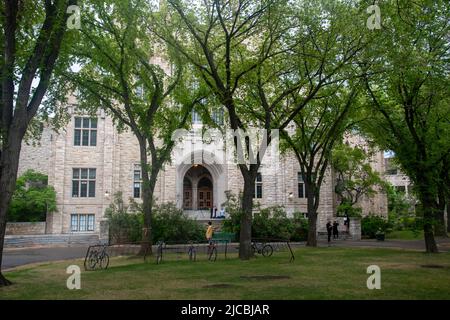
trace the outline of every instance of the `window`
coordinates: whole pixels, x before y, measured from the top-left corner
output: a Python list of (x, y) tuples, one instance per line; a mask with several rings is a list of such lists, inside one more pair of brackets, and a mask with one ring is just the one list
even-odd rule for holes
[(74, 146), (97, 146), (97, 118), (89, 118), (75, 117), (74, 141)]
[(258, 171), (255, 184), (255, 190), (253, 196), (253, 198), (262, 198), (262, 176)]
[(136, 165), (134, 166), (133, 177), (133, 197), (136, 198), (140, 198), (141, 196), (142, 175), (142, 173), (140, 165)]
[(72, 214), (71, 217), (71, 231), (74, 232), (79, 232), (94, 231), (95, 227), (95, 215), (93, 214)]
[(197, 111), (193, 110), (192, 113), (192, 123), (195, 124), (201, 124), (202, 122), (200, 115)]
[(95, 197), (96, 169), (90, 168), (91, 169), (83, 168), (73, 168), (72, 191), (72, 197), (88, 197), (92, 198)]
[(138, 85), (136, 88), (136, 96), (141, 99), (145, 98), (144, 97), (144, 89), (143, 85)]
[(395, 187), (396, 191), (398, 191), (400, 193), (405, 193), (406, 191), (406, 187), (404, 186), (397, 186)]
[(306, 186), (304, 177), (301, 172), (298, 172), (298, 198), (306, 198)]
[(212, 119), (216, 125), (220, 126), (224, 124), (224, 113), (222, 107), (221, 109), (215, 110), (213, 111), (212, 115)]

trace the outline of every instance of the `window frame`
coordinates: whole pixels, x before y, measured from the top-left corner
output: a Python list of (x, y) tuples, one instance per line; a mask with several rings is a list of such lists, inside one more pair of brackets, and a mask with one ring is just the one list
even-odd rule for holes
[(74, 119), (74, 134), (73, 143), (75, 147), (96, 147), (98, 138), (98, 118), (90, 117), (83, 117), (75, 116)]
[(263, 184), (262, 173), (258, 172), (255, 181), (255, 188), (253, 194), (253, 199), (262, 199), (263, 197)]
[[(142, 169), (140, 165), (139, 164), (135, 164), (133, 168), (133, 182), (132, 186), (133, 198), (137, 199), (141, 199), (142, 197)], [(139, 171), (139, 179), (136, 179), (136, 172)], [(136, 196), (136, 190), (138, 190), (139, 196)]]
[(95, 214), (89, 213), (72, 213), (70, 216), (70, 231), (79, 233), (86, 232), (95, 232)]
[[(97, 180), (96, 168), (72, 168), (72, 198), (96, 198), (96, 178)], [(86, 170), (86, 175), (84, 178), (82, 175), (83, 170)], [(83, 186), (85, 186), (85, 192), (84, 190)], [(74, 192), (76, 188), (76, 193)], [(77, 175), (74, 174), (77, 172)], [(85, 194), (84, 196), (81, 194)], [(94, 173), (94, 175), (91, 174)]]

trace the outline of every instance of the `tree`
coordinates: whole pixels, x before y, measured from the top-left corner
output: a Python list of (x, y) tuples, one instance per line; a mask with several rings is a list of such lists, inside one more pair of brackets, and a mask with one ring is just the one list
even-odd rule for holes
[[(331, 79), (339, 68), (347, 64), (360, 48), (360, 43), (354, 38), (343, 40), (334, 53), (332, 45), (337, 38), (328, 37), (323, 30), (317, 34), (308, 34), (306, 29), (299, 30), (299, 22), (306, 21), (317, 26), (321, 21), (308, 20), (306, 16), (299, 17), (292, 9), (293, 4), (288, 1), (277, 1), (271, 0), (259, 1), (251, 0), (222, 2), (217, 0), (204, 1), (201, 5), (178, 0), (169, 0), (166, 16), (160, 21), (156, 21), (152, 31), (173, 47), (195, 67), (202, 80), (211, 90), (217, 99), (226, 109), (230, 128), (246, 135), (252, 126), (258, 126), (268, 131), (265, 142), (268, 147), (272, 141), (271, 129), (285, 129), (293, 119), (316, 95), (320, 88), (336, 80)], [(253, 203), (253, 193), (257, 174), (266, 149), (262, 148), (257, 151), (255, 163), (241, 161), (238, 165), (244, 180), (240, 236), (239, 257), (243, 259), (249, 259), (251, 255), (250, 245)], [(241, 143), (242, 136), (238, 132), (233, 140), (237, 154), (244, 153), (246, 158), (250, 157), (250, 143), (248, 139)], [(333, 66), (327, 64), (327, 59), (337, 51), (340, 55), (340, 61)], [(293, 93), (298, 98), (291, 104), (287, 103)], [(170, 32), (176, 26), (177, 32)]]
[(320, 201), (320, 190), (325, 177), (329, 170), (329, 166), (334, 145), (342, 140), (344, 132), (348, 129), (351, 124), (351, 112), (354, 112), (354, 106), (357, 95), (357, 89), (353, 88), (350, 92), (346, 88), (342, 89), (332, 90), (333, 94), (319, 100), (315, 100), (299, 113), (294, 120), (295, 125), (294, 132), (283, 131), (282, 136), (286, 142), (286, 148), (293, 151), (300, 165), (301, 173), (306, 189), (308, 221), (309, 225), (307, 244), (309, 246), (317, 246), (317, 211)]
[(337, 175), (337, 184), (334, 191), (341, 197), (341, 202), (337, 212), (342, 211), (346, 213), (353, 208), (354, 205), (358, 203), (361, 198), (365, 196), (370, 197), (377, 193), (376, 187), (384, 188), (385, 184), (381, 178), (379, 173), (373, 170), (370, 163), (367, 159), (371, 157), (372, 153), (370, 150), (366, 151), (358, 146), (352, 147), (345, 143), (336, 146), (332, 152), (332, 166)]
[(15, 191), (13, 195), (8, 213), (7, 221), (12, 222), (26, 222), (45, 221), (47, 212), (52, 212), (56, 210), (56, 193), (53, 187), (48, 186), (48, 176), (33, 170), (27, 170), (22, 176), (17, 179)]
[(361, 66), (370, 71), (364, 79), (369, 103), (367, 113), (372, 115), (363, 128), (384, 149), (393, 151), (402, 169), (412, 180), (420, 202), (426, 248), (426, 252), (438, 252), (434, 236), (433, 226), (443, 226), (443, 212), (438, 202), (438, 189), (450, 187), (442, 177), (443, 162), (447, 158), (450, 151), (449, 90), (450, 49), (448, 36), (450, 29), (450, 9), (446, 1), (416, 1), (412, 3), (393, 2), (381, 3), (381, 9), (385, 17), (378, 39), (372, 43), (366, 59), (362, 61)]
[[(285, 150), (291, 150), (295, 155), (299, 163), (306, 190), (308, 218), (309, 227), (307, 245), (316, 247), (317, 211), (320, 200), (320, 190), (329, 166), (333, 146), (343, 138), (343, 134), (358, 117), (357, 96), (360, 89), (359, 79), (363, 75), (354, 67), (371, 37), (362, 32), (352, 22), (361, 15), (358, 9), (350, 4), (337, 1), (306, 1), (301, 3), (295, 12), (297, 18), (300, 22), (298, 33), (305, 36), (305, 41), (299, 41), (298, 51), (290, 61), (298, 70), (302, 70), (310, 84), (309, 90), (318, 88), (313, 97), (298, 114), (292, 115), (293, 127), (281, 131), (281, 136), (286, 141)], [(290, 94), (289, 104), (296, 104), (303, 99), (303, 91)], [(311, 78), (310, 70), (316, 70)], [(314, 59), (319, 53), (320, 59)], [(315, 83), (322, 84), (314, 87)]]
[[(58, 59), (61, 52), (65, 51), (64, 47), (70, 43), (66, 35), (66, 22), (69, 16), (67, 9), (69, 5), (76, 4), (74, 0), (65, 0), (26, 2), (12, 0), (3, 2), (0, 8), (1, 14), (2, 31), (0, 35), (0, 42), (2, 57), (0, 64), (1, 79), (0, 84), (0, 192), (0, 267), (2, 259), (7, 214), (16, 183), (21, 143), (29, 125), (35, 116), (50, 84), (52, 75), (56, 67), (64, 64), (64, 59)], [(0, 287), (11, 284), (2, 274), (0, 268)], [(65, 37), (67, 41), (63, 41)]]
[[(81, 38), (75, 49), (81, 70), (66, 75), (78, 89), (81, 109), (89, 110), (94, 112), (103, 107), (112, 117), (119, 129), (129, 129), (137, 139), (140, 147), (140, 159), (142, 175), (142, 193), (144, 220), (141, 253), (151, 252), (152, 238), (151, 226), (155, 187), (158, 175), (164, 164), (168, 161), (176, 141), (171, 138), (176, 129), (186, 127), (194, 105), (201, 100), (200, 89), (194, 91), (189, 85), (192, 80), (187, 72), (183, 73), (183, 62), (172, 50), (167, 50), (162, 43), (153, 37), (145, 27), (148, 16), (155, 14), (148, 2), (143, 0), (123, 1), (109, 0), (111, 1), (92, 1), (84, 9), (83, 24), (87, 26), (81, 30)], [(168, 65), (164, 70), (162, 65), (151, 62), (154, 57), (164, 59)]]

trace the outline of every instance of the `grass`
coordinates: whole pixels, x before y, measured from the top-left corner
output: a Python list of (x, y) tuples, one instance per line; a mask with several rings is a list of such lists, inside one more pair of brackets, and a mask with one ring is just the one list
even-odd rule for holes
[(397, 240), (423, 240), (423, 232), (414, 233), (412, 230), (403, 230), (399, 231), (393, 231), (389, 233), (386, 234), (386, 239)]
[[(66, 267), (72, 264), (77, 264), (82, 267), (83, 260), (78, 260), (22, 267), (5, 273), (7, 277), (14, 282), (13, 286), (0, 288), (0, 299), (197, 299), (404, 299), (450, 299), (450, 252), (430, 255), (419, 252), (394, 249), (330, 248), (300, 248), (295, 251), (296, 260), (290, 264), (287, 253), (276, 253), (270, 258), (259, 257), (246, 261), (241, 261), (234, 257), (224, 260), (221, 254), (215, 263), (206, 261), (204, 255), (198, 256), (198, 262), (188, 262), (186, 258), (174, 254), (160, 265), (156, 265), (153, 259), (145, 264), (141, 259), (121, 257), (111, 259), (110, 269), (101, 271), (81, 272), (81, 290), (67, 290), (66, 285)], [(368, 290), (366, 286), (368, 275), (366, 271), (368, 266), (374, 264), (381, 267), (381, 290)]]

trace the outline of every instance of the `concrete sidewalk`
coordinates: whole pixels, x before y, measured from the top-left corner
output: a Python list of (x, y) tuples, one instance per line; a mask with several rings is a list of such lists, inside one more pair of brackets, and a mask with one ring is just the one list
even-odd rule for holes
[(41, 247), (23, 248), (5, 249), (3, 254), (2, 269), (8, 269), (23, 265), (40, 262), (44, 262), (84, 258), (87, 250), (87, 246), (72, 246), (70, 247)]

